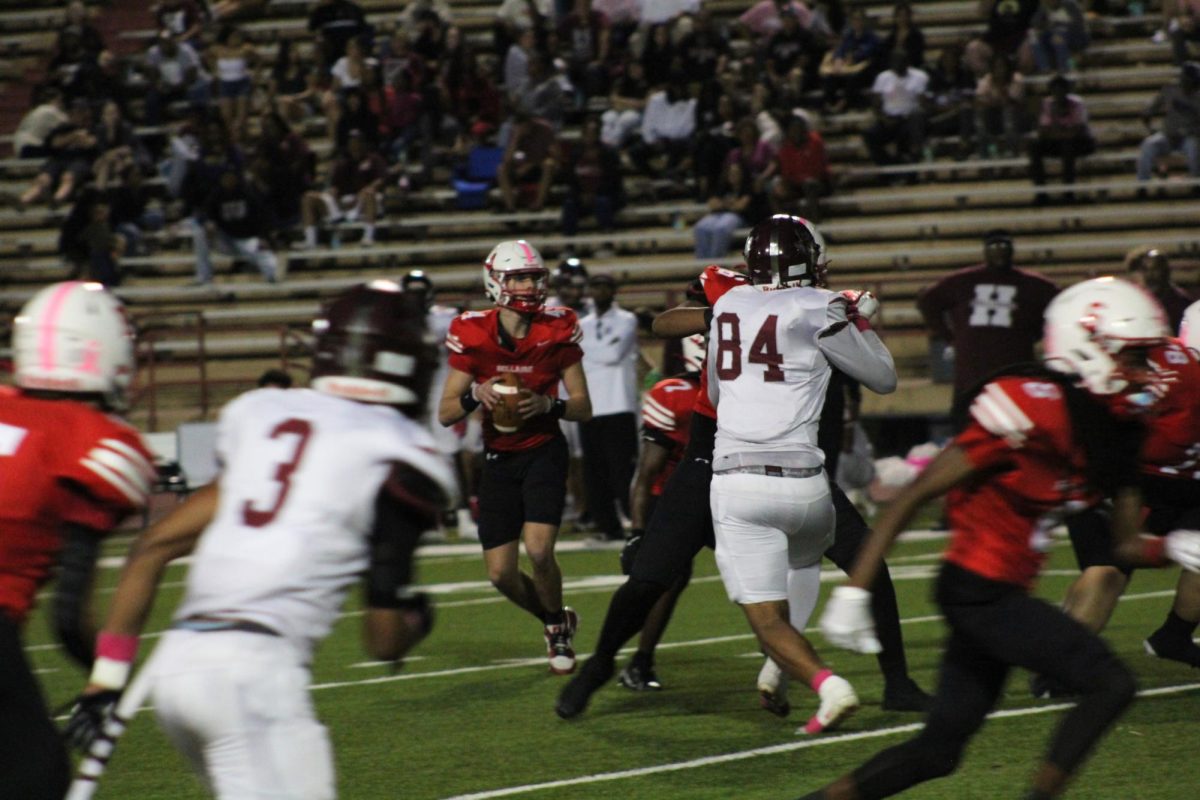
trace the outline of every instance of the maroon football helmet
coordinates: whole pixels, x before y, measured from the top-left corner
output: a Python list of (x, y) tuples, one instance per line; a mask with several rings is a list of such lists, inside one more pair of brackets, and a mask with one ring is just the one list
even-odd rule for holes
[(375, 281), (353, 287), (325, 306), (313, 325), (315, 335), (312, 386), (315, 390), (361, 402), (393, 405), (407, 410), (424, 408), (437, 361), (437, 347), (426, 327), (426, 310), (420, 293), (404, 291), (391, 281)]
[(825, 261), (823, 257), (823, 238), (807, 220), (797, 216), (778, 214), (756, 225), (747, 237), (743, 252), (751, 283), (757, 285), (778, 285), (825, 286)]

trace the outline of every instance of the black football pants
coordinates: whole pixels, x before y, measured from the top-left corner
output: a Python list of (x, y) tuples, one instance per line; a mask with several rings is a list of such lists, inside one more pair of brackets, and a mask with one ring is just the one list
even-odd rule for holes
[(0, 797), (27, 800), (62, 800), (70, 781), (70, 765), (63, 740), (49, 716), (41, 690), (25, 657), (17, 625), (0, 612)]

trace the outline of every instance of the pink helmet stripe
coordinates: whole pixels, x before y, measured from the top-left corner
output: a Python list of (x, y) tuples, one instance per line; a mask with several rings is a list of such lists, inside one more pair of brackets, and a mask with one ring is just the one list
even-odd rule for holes
[(41, 363), (43, 368), (48, 370), (53, 369), (55, 362), (55, 338), (54, 334), (58, 320), (68, 296), (81, 283), (77, 282), (64, 282), (55, 289), (47, 304), (47, 308), (39, 334), (39, 342), (38, 349)]
[(536, 260), (532, 249), (526, 241), (522, 240), (518, 240), (516, 243), (520, 246), (524, 254), (527, 263), (531, 264), (535, 264)]

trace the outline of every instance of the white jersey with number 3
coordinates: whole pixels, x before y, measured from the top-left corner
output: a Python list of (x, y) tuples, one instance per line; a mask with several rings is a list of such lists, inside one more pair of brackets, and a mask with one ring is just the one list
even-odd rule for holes
[(392, 408), (358, 403), (309, 390), (262, 389), (238, 397), (222, 411), (217, 434), (217, 452), (223, 464), (218, 512), (198, 543), (188, 578), (186, 594), (175, 618), (210, 615), (248, 620), (269, 626), (307, 652), (328, 633), (342, 605), (348, 587), (368, 566), (368, 536), (373, 526), (376, 500), (395, 463), (402, 462), (429, 476), (450, 497), (455, 480), (448, 462), (436, 452), (428, 431)]
[(886, 392), (895, 388), (895, 374), (891, 356), (872, 330), (859, 328), (847, 319), (848, 303), (845, 297), (821, 288), (744, 285), (727, 291), (713, 306), (708, 348), (709, 394), (717, 409), (718, 426), (713, 463), (714, 472), (739, 466), (770, 464), (788, 467), (813, 467), (823, 465), (823, 456), (817, 444), (817, 431), (832, 367), (836, 367), (875, 391)]

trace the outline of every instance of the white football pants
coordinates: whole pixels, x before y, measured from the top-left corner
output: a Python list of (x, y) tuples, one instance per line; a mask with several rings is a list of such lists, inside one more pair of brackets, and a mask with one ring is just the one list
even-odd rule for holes
[(710, 495), (716, 547), (716, 559), (729, 599), (740, 604), (788, 600), (788, 568), (797, 570), (817, 564), (833, 540), (835, 517), (828, 480), (824, 472), (803, 479), (732, 472), (713, 474)]
[(243, 632), (202, 632), (175, 630), (166, 633), (147, 666), (153, 679), (152, 699), (157, 717), (171, 742), (186, 758), (219, 800), (332, 800), (336, 795), (332, 751), (325, 728), (316, 720), (308, 692), (309, 672), (301, 663), (295, 648), (279, 637)]

